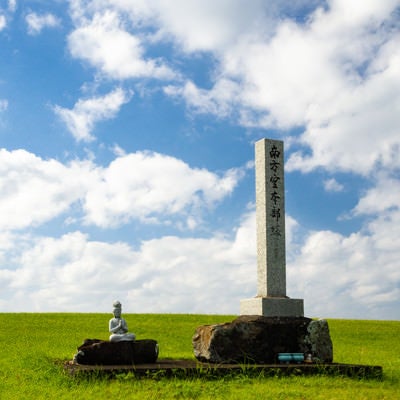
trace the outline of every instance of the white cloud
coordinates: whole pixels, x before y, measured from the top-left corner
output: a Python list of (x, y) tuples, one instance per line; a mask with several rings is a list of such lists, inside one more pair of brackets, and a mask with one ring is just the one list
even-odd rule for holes
[[(218, 237), (207, 239), (168, 237), (143, 242), (140, 248), (136, 250), (124, 243), (109, 243), (90, 241), (88, 237), (79, 232), (73, 232), (58, 238), (37, 238), (14, 259), (16, 264), (15, 269), (0, 269), (0, 309), (6, 309), (6, 303), (12, 303), (14, 310), (48, 311), (55, 310), (78, 311), (107, 311), (115, 298), (122, 300), (125, 312), (178, 312), (228, 312), (233, 309), (230, 301), (215, 302), (217, 298), (221, 299), (221, 288), (226, 299), (235, 297), (238, 308), (241, 289), (248, 286), (249, 277), (248, 270), (253, 267), (254, 253), (242, 249), (243, 245), (238, 238), (233, 241)], [(242, 235), (243, 240), (248, 241), (248, 235)]]
[(0, 31), (4, 29), (6, 27), (7, 23), (6, 19), (4, 15), (0, 14)]
[[(233, 118), (245, 126), (287, 129), (305, 127), (300, 142), (308, 151), (295, 153), (288, 162), (289, 170), (298, 169), (307, 172), (321, 166), (331, 171), (344, 170), (367, 175), (378, 164), (391, 168), (400, 164), (395, 149), (399, 144), (400, 88), (399, 57), (400, 37), (394, 9), (400, 6), (399, 1), (377, 2), (360, 2), (330, 1), (325, 9), (319, 8), (304, 21), (300, 22), (287, 18), (270, 20), (277, 14), (267, 14), (265, 5), (254, 1), (248, 10), (240, 1), (229, 10), (225, 2), (219, 2), (217, 7), (208, 2), (188, 2), (187, 7), (200, 12), (187, 12), (191, 26), (183, 31), (177, 22), (180, 14), (174, 7), (160, 2), (153, 7), (166, 12), (158, 20), (159, 31), (167, 38), (171, 37), (186, 51), (210, 51), (215, 58), (215, 69), (209, 73), (215, 83), (211, 89), (198, 88), (191, 80), (166, 87), (165, 94), (181, 97), (193, 111)], [(236, 18), (242, 12), (253, 17), (255, 24), (240, 25)], [(197, 40), (198, 26), (206, 26), (212, 34), (203, 41)], [(218, 28), (213, 29), (214, 19), (218, 19)], [(266, 28), (260, 29), (259, 20)]]
[[(90, 162), (78, 161), (66, 165), (54, 160), (43, 160), (23, 150), (11, 152), (0, 150), (0, 207), (2, 211), (0, 242), (0, 309), (7, 311), (12, 302), (14, 311), (106, 311), (114, 298), (120, 298), (125, 304), (125, 310), (133, 312), (182, 312), (237, 313), (240, 299), (255, 296), (256, 287), (255, 212), (251, 211), (244, 216), (232, 239), (219, 233), (203, 239), (195, 238), (162, 237), (144, 241), (137, 250), (125, 243), (108, 243), (90, 240), (88, 236), (78, 231), (56, 238), (30, 236), (22, 231), (6, 231), (44, 224), (71, 209), (72, 204), (83, 205), (80, 211), (88, 222), (105, 227), (136, 220), (162, 223), (188, 221), (196, 225), (200, 211), (231, 193), (241, 175), (241, 171), (228, 171), (220, 177), (206, 170), (192, 169), (182, 161), (155, 153), (122, 154), (107, 167), (99, 167)], [(309, 232), (304, 240), (297, 221), (287, 216), (288, 296), (305, 298), (306, 315), (314, 316), (398, 319), (399, 283), (400, 236), (399, 183), (386, 175), (360, 199), (354, 213), (372, 215), (373, 219), (358, 232), (346, 236), (331, 231)]]
[[(157, 0), (150, 2), (140, 0), (104, 2), (92, 1), (84, 3), (79, 0), (74, 0), (71, 5), (72, 14), (76, 20), (81, 22), (91, 18), (94, 14), (103, 12), (107, 10), (124, 14), (134, 25), (150, 27), (155, 31), (152, 39), (162, 41), (172, 37), (186, 52), (209, 51), (217, 50), (234, 42), (239, 32), (258, 29), (267, 29), (268, 25), (263, 23), (263, 18), (267, 13), (262, 0), (255, 0), (250, 3), (239, 0), (221, 0), (217, 2), (209, 0), (200, 1), (186, 0), (177, 0), (172, 3), (165, 0)], [(276, 6), (271, 4), (268, 11), (275, 10)]]
[[(17, 237), (0, 239), (0, 254), (13, 253), (13, 265), (0, 269), (0, 309), (7, 310), (7, 304), (12, 303), (15, 311), (108, 311), (114, 298), (119, 298), (124, 305), (125, 312), (179, 312), (235, 314), (239, 312), (239, 300), (255, 295), (256, 285), (255, 214), (252, 212), (244, 216), (233, 238), (216, 235), (205, 238), (181, 238), (170, 236), (145, 241), (136, 249), (123, 242), (109, 243), (93, 241), (79, 231), (69, 233), (58, 238), (42, 237), (21, 240)], [(287, 268), (288, 296), (305, 298), (306, 316), (340, 318), (399, 319), (398, 302), (400, 298), (400, 273), (398, 268), (400, 227), (400, 213), (396, 211), (387, 218), (374, 220), (364, 231), (345, 236), (329, 231), (311, 232), (296, 250), (296, 256), (290, 259)], [(296, 222), (289, 218), (288, 237), (293, 239)], [(294, 243), (288, 239), (289, 253)]]
[(24, 150), (18, 150), (10, 152), (4, 149), (0, 149), (0, 208), (2, 212), (0, 223), (1, 229), (19, 229), (31, 226), (39, 225), (54, 218), (68, 210), (71, 204), (76, 201), (84, 195), (87, 184), (88, 175), (92, 166), (85, 162), (75, 162), (66, 166), (55, 160), (44, 160)]
[[(312, 156), (306, 156), (300, 153), (292, 155), (287, 165), (289, 169), (300, 169), (305, 172), (317, 167), (322, 166), (330, 170), (345, 170), (367, 175), (377, 168), (399, 168), (400, 162), (396, 154), (399, 146), (399, 116), (400, 98), (399, 94), (400, 84), (400, 57), (396, 56), (386, 60), (387, 67), (381, 72), (372, 74), (366, 79), (364, 83), (350, 90), (343, 91), (332, 104), (333, 117), (314, 118), (314, 125), (309, 127), (302, 137), (303, 143), (312, 149)], [(393, 40), (400, 46), (400, 36)]]
[(226, 118), (232, 113), (235, 100), (240, 94), (240, 88), (235, 82), (228, 80), (219, 80), (212, 90), (206, 90), (198, 88), (193, 82), (187, 81), (183, 86), (169, 85), (164, 88), (165, 93), (170, 96), (184, 98), (188, 106), (193, 112), (197, 113), (214, 114), (221, 118)]
[[(267, 10), (262, 0), (255, 0), (251, 2), (245, 2), (241, 0), (221, 0), (217, 2), (211, 0), (197, 1), (177, 0), (172, 7), (169, 1), (158, 1), (154, 7), (152, 16), (158, 20), (159, 28), (158, 35), (167, 37), (172, 36), (182, 47), (187, 52), (210, 51), (218, 51), (234, 44), (239, 34), (243, 32), (247, 33), (256, 31), (263, 32), (270, 28), (268, 22), (273, 22), (267, 19)], [(271, 3), (270, 8), (275, 8)]]
[[(57, 27), (61, 25), (61, 20), (52, 14), (48, 13), (40, 15), (36, 13), (32, 12), (25, 16), (25, 19), (28, 26), (28, 33), (31, 35), (36, 35), (40, 33), (44, 28), (53, 28)], [(11, 2), (9, 7), (14, 7)]]
[(238, 169), (229, 170), (220, 176), (204, 169), (192, 168), (182, 161), (172, 157), (156, 153), (140, 152), (118, 156), (108, 167), (100, 167), (89, 161), (75, 161), (65, 165), (55, 160), (44, 160), (24, 150), (9, 151), (2, 149), (0, 153), (0, 209), (4, 212), (0, 222), (0, 228), (4, 230), (20, 229), (43, 224), (69, 211), (68, 221), (84, 220), (88, 224), (104, 227), (118, 226), (136, 220), (161, 224), (174, 224), (186, 229), (192, 227), (201, 222), (202, 212), (231, 194), (245, 171)]
[(313, 315), (346, 318), (389, 319), (396, 319), (400, 317), (398, 306), (400, 298), (400, 273), (398, 267), (398, 262), (400, 255), (399, 229), (400, 215), (398, 210), (373, 221), (361, 231), (348, 236), (344, 236), (330, 231), (321, 231), (310, 234), (295, 261), (289, 265), (289, 279), (295, 275), (299, 293), (303, 292), (307, 300), (305, 306), (307, 312)]
[(80, 20), (80, 25), (68, 36), (68, 46), (72, 56), (86, 61), (107, 76), (116, 79), (140, 78), (151, 77), (161, 79), (170, 79), (175, 77), (175, 73), (159, 59), (145, 59), (145, 52), (140, 38), (128, 32), (124, 27), (123, 22), (117, 13), (111, 10), (107, 10), (102, 13), (96, 13), (90, 21), (86, 19)]
[(130, 100), (132, 93), (125, 91), (121, 88), (117, 88), (104, 96), (95, 97), (83, 100), (79, 100), (72, 109), (69, 109), (58, 106), (53, 107), (55, 112), (65, 123), (68, 129), (77, 141), (84, 141), (88, 142), (94, 140), (92, 134), (95, 124), (101, 121), (114, 118), (122, 106)]
[(229, 170), (221, 177), (209, 171), (192, 168), (182, 161), (175, 158), (155, 153), (138, 152), (119, 157), (110, 164), (103, 172), (100, 179), (87, 194), (84, 203), (84, 207), (86, 214), (85, 222), (105, 227), (119, 225), (133, 219), (139, 219), (143, 221), (165, 222), (174, 215), (182, 217), (187, 214), (192, 217), (189, 223), (193, 226), (193, 218), (197, 219), (202, 207), (210, 207), (231, 193), (242, 175), (242, 170)]
[[(258, 123), (284, 129), (305, 125), (305, 131), (301, 138), (302, 144), (311, 150), (311, 155), (307, 156), (300, 152), (291, 156), (287, 165), (289, 170), (298, 169), (307, 172), (321, 165), (331, 171), (345, 170), (363, 174), (369, 173), (379, 161), (386, 167), (400, 164), (394, 155), (392, 148), (399, 144), (399, 116), (400, 92), (399, 55), (397, 50), (400, 44), (398, 30), (390, 28), (391, 22), (390, 12), (395, 3), (355, 4), (332, 2), (330, 10), (317, 12), (309, 24), (302, 26), (287, 21), (280, 25), (273, 39), (268, 43), (254, 43), (245, 53), (245, 47), (232, 57), (235, 61), (231, 73), (238, 69), (247, 82), (242, 95), (245, 104), (258, 112)], [(239, 58), (246, 53), (246, 60)]]
[(0, 113), (6, 111), (8, 108), (8, 101), (5, 99), (0, 99)]
[(17, 7), (17, 1), (15, 0), (9, 0), (8, 3), (8, 8), (10, 12), (15, 12), (15, 11)]
[(344, 186), (340, 183), (334, 178), (330, 178), (325, 180), (324, 179), (323, 186), (324, 184), (324, 189), (328, 192), (340, 192), (344, 190)]
[(385, 215), (386, 212), (396, 209), (400, 210), (400, 181), (392, 177), (385, 175), (379, 175), (375, 177), (375, 185), (362, 196), (353, 211), (354, 215)]
[(220, 118), (232, 118), (244, 126), (286, 130), (303, 127), (304, 131), (299, 140), (305, 151), (298, 151), (290, 157), (287, 167), (305, 172), (321, 167), (333, 172), (338, 170), (367, 175), (377, 166), (395, 168), (400, 166), (400, 159), (395, 152), (399, 144), (400, 108), (400, 36), (397, 16), (399, 0), (355, 2), (332, 0), (323, 5), (316, 2), (281, 2), (267, 5), (262, 1), (225, 0), (219, 1), (170, 1), (160, 0), (149, 3), (141, 0), (105, 2), (83, 2), (76, 0), (71, 3), (71, 12), (77, 27), (70, 35), (69, 43), (71, 55), (85, 60), (107, 76), (117, 79), (148, 77), (170, 78), (179, 74), (171, 73), (164, 61), (158, 63), (151, 59), (145, 60), (146, 49), (159, 44), (172, 44), (176, 54), (188, 56), (200, 52), (206, 52), (214, 58), (213, 70), (208, 71), (215, 84), (209, 89), (198, 87), (189, 79), (180, 79), (163, 89), (166, 94), (183, 99), (191, 110), (198, 113), (214, 114)]

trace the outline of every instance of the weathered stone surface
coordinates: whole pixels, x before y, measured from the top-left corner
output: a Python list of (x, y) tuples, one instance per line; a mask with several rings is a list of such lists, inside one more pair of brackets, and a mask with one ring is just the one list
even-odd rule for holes
[(285, 238), (285, 199), (284, 176), (284, 143), (278, 140), (262, 139), (255, 143), (256, 210), (257, 240), (257, 296), (253, 298), (240, 300), (240, 315), (257, 315), (267, 317), (304, 317), (304, 308), (303, 299), (292, 299), (286, 296), (286, 261)]
[(285, 239), (285, 200), (284, 177), (284, 146), (283, 141), (266, 139), (261, 139), (255, 143), (256, 210), (257, 240), (257, 297), (286, 297), (286, 262)]
[[(195, 357), (200, 361), (212, 363), (276, 363), (278, 353), (311, 353), (314, 358), (322, 362), (332, 362), (332, 352), (328, 353), (328, 347), (324, 344), (330, 342), (329, 331), (326, 324), (313, 324), (309, 332), (308, 328), (313, 320), (303, 317), (275, 317), (253, 316), (241, 316), (230, 323), (201, 326), (197, 328), (192, 340)], [(322, 330), (326, 333), (317, 333)]]
[(195, 357), (200, 361), (215, 363), (244, 362), (251, 363), (276, 363), (277, 354), (283, 352), (291, 353), (302, 352), (302, 345), (307, 332), (307, 327), (311, 319), (303, 317), (274, 317), (252, 316), (241, 316), (230, 323), (200, 326), (197, 329), (192, 339)]
[(332, 362), (333, 358), (333, 346), (332, 341), (330, 336), (328, 324), (326, 320), (320, 319), (322, 320), (317, 320), (311, 321), (307, 328), (307, 334), (305, 338), (305, 344), (306, 350), (312, 354), (312, 358), (316, 361), (327, 362)]
[(78, 347), (78, 351), (74, 358), (74, 361), (80, 364), (91, 365), (125, 365), (149, 363), (153, 363), (157, 360), (158, 354), (158, 345), (156, 341), (151, 339), (132, 341), (110, 342), (97, 339), (86, 339), (82, 345)]

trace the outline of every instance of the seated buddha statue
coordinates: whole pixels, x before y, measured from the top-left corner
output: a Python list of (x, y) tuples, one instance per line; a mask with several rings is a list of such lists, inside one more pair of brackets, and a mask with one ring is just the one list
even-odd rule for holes
[(130, 341), (135, 341), (135, 334), (128, 332), (128, 327), (126, 321), (121, 316), (121, 311), (122, 307), (120, 301), (115, 301), (113, 304), (113, 312), (114, 318), (110, 319), (109, 324), (109, 331), (111, 334), (109, 339), (111, 342)]

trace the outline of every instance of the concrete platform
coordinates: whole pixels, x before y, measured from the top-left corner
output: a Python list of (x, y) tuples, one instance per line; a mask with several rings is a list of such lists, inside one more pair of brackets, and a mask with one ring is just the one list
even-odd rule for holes
[(162, 359), (153, 364), (123, 365), (82, 365), (69, 361), (64, 364), (64, 369), (72, 375), (81, 374), (99, 373), (99, 372), (112, 374), (116, 373), (131, 372), (136, 375), (146, 375), (151, 376), (152, 372), (155, 376), (161, 373), (165, 376), (174, 376), (178, 375), (191, 376), (208, 376), (223, 375), (235, 373), (257, 373), (257, 377), (262, 372), (265, 376), (286, 375), (307, 375), (312, 374), (335, 375), (363, 378), (369, 378), (378, 379), (382, 378), (383, 371), (381, 366), (332, 363), (320, 364), (249, 364), (245, 365), (241, 364), (211, 364), (188, 360), (180, 360)]

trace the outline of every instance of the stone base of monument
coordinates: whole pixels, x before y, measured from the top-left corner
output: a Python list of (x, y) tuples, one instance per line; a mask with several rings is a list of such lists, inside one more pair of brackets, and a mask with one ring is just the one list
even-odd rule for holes
[(103, 373), (112, 376), (128, 373), (138, 376), (155, 377), (159, 379), (160, 376), (171, 377), (196, 377), (211, 376), (216, 377), (235, 374), (245, 374), (249, 376), (255, 376), (258, 378), (262, 376), (301, 375), (310, 375), (314, 374), (323, 375), (346, 376), (356, 378), (364, 378), (381, 379), (383, 372), (381, 366), (332, 363), (274, 364), (220, 364), (204, 363), (193, 360), (179, 360), (163, 359), (151, 364), (121, 365), (87, 365), (77, 364), (72, 361), (68, 361), (64, 365), (65, 370), (71, 375), (90, 374), (95, 374), (96, 377)]
[(245, 299), (240, 301), (240, 315), (260, 315), (268, 317), (278, 316), (285, 317), (304, 317), (304, 303), (303, 299), (295, 299), (284, 297), (255, 297), (250, 299)]
[(333, 359), (333, 348), (326, 320), (314, 320), (303, 317), (271, 317), (244, 315), (229, 323), (199, 326), (196, 330), (192, 340), (195, 357), (201, 362), (216, 363), (231, 363), (264, 364), (278, 363), (278, 353), (303, 353), (306, 359), (321, 363), (331, 363)]
[(128, 341), (112, 342), (96, 339), (85, 339), (82, 345), (78, 347), (78, 351), (74, 357), (74, 363), (86, 365), (126, 365), (152, 363), (156, 362), (159, 350), (157, 341), (149, 339), (144, 340)]

